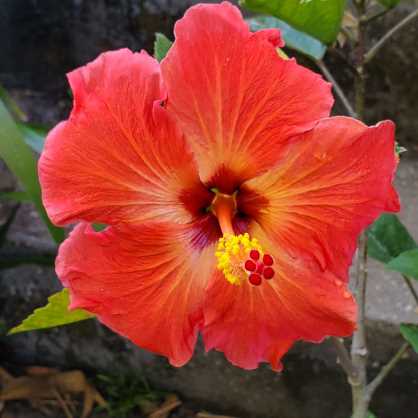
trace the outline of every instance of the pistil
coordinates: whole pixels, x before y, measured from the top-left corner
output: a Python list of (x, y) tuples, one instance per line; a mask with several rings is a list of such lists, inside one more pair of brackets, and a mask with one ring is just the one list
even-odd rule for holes
[(217, 192), (215, 197), (212, 203), (211, 208), (212, 211), (217, 218), (221, 229), (223, 234), (227, 234), (234, 235), (234, 230), (232, 224), (232, 220), (236, 213), (237, 206), (236, 203), (235, 195), (229, 195)]
[(217, 192), (211, 206), (212, 213), (217, 217), (223, 236), (218, 240), (217, 250), (215, 254), (218, 260), (217, 268), (222, 271), (227, 281), (235, 285), (239, 285), (246, 280), (252, 285), (257, 286), (261, 284), (263, 279), (269, 280), (273, 278), (275, 272), (273, 268), (274, 260), (270, 254), (265, 254), (257, 240), (250, 237), (248, 233), (236, 235), (234, 230), (232, 221), (237, 211), (235, 195), (228, 195)]

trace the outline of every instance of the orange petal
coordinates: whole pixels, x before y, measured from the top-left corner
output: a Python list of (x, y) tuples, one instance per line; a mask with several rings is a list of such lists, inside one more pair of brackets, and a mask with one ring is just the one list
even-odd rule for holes
[(274, 370), (282, 370), (281, 358), (296, 340), (319, 342), (327, 336), (350, 336), (355, 328), (356, 310), (354, 299), (346, 288), (345, 284), (329, 271), (322, 272), (314, 263), (308, 264), (298, 259), (293, 259), (278, 249), (257, 226), (253, 226), (250, 233), (259, 240), (262, 247), (275, 257), (275, 277), (270, 280), (263, 280), (260, 286), (253, 286), (245, 281), (239, 286), (230, 285), (221, 274), (216, 274), (210, 283), (204, 303), (204, 323), (202, 332), (207, 350), (216, 349), (224, 352), (227, 359), (237, 366), (247, 369), (255, 369), (260, 362), (269, 362)]
[(125, 49), (102, 54), (93, 62), (72, 72), (68, 76), (74, 95), (74, 106), (69, 119), (61, 123), (49, 133), (39, 165), (39, 173), (45, 206), (54, 223), (63, 224), (81, 219), (112, 224), (123, 222), (139, 223), (151, 219), (183, 221), (190, 221), (190, 213), (183, 205), (181, 196), (190, 194), (199, 195), (199, 204), (205, 205), (210, 193), (201, 186), (193, 158), (184, 139), (159, 103), (165, 96), (158, 63), (144, 52), (134, 53)]
[(155, 224), (138, 227), (108, 227), (104, 232), (96, 233), (86, 223), (80, 223), (60, 248), (56, 266), (57, 273), (64, 285), (69, 288), (71, 297), (71, 308), (83, 308), (95, 314), (101, 322), (120, 334), (125, 336), (141, 347), (167, 357), (172, 365), (180, 366), (187, 362), (192, 355), (202, 317), (202, 307), (203, 293), (214, 266), (213, 246), (208, 246), (204, 249), (193, 244), (196, 232), (193, 228), (172, 224)]
[(328, 116), (333, 102), (330, 87), (319, 75), (299, 65), (293, 60), (284, 60), (278, 56), (275, 45), (282, 45), (278, 32), (266, 31), (256, 34), (250, 32), (238, 9), (225, 1), (221, 4), (201, 4), (190, 8), (182, 19), (175, 24), (175, 43), (161, 64), (163, 77), (168, 91), (167, 109), (175, 116), (194, 150), (202, 179), (225, 193), (233, 192), (239, 183), (272, 167), (277, 161), (282, 151), (283, 144), (291, 137), (312, 128), (318, 118)]
[(311, 131), (289, 142), (285, 154), (276, 169), (246, 183), (241, 189), (239, 206), (242, 211), (256, 220), (281, 251), (287, 251), (292, 257), (316, 261), (323, 270), (330, 269), (343, 280), (348, 280), (348, 268), (351, 263), (356, 246), (358, 235), (384, 211), (399, 211), (398, 196), (392, 185), (393, 178), (397, 163), (394, 148), (394, 124), (388, 120), (373, 127), (368, 127), (356, 120), (344, 117), (336, 117), (323, 120)]

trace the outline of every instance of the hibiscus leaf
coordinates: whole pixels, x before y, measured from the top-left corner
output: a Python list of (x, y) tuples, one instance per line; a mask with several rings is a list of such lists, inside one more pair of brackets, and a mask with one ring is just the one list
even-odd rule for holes
[(403, 153), (408, 151), (407, 148), (404, 147), (399, 144), (400, 143), (395, 142), (395, 151), (398, 156)]
[(0, 195), (0, 199), (8, 200), (12, 200), (18, 202), (27, 202), (31, 200), (29, 196), (25, 192), (21, 191), (15, 191), (11, 192), (1, 192)]
[(19, 325), (10, 330), (8, 334), (13, 334), (27, 331), (43, 329), (64, 325), (92, 318), (95, 316), (81, 309), (77, 309), (70, 311), (68, 310), (69, 302), (68, 288), (61, 291), (54, 294), (48, 298), (48, 304), (43, 307), (34, 310), (34, 312), (30, 315)]
[(48, 130), (44, 127), (39, 125), (35, 125), (22, 123), (17, 123), (20, 130), (27, 145), (28, 145), (36, 152), (40, 154), (43, 150), (45, 139)]
[(320, 1), (316, 0), (241, 0), (240, 3), (244, 6), (253, 11), (271, 15), (281, 19), (293, 27), (306, 33), (327, 44), (334, 42), (340, 30), (341, 23), (346, 3), (346, 0), (324, 0)]
[(400, 254), (411, 249), (417, 248), (417, 244), (409, 233), (405, 226), (401, 223), (396, 215), (388, 214), (382, 214), (368, 230), (368, 252), (370, 256), (384, 263), (387, 263)]
[(276, 28), (281, 30), (282, 35), (287, 47), (298, 51), (317, 60), (322, 59), (326, 51), (326, 47), (323, 43), (311, 36), (295, 29), (283, 21), (274, 17), (264, 16), (261, 16), (253, 18), (247, 20), (252, 31), (269, 28)]
[(387, 8), (392, 8), (396, 6), (400, 1), (401, 0), (378, 0), (380, 4), (381, 4)]
[(18, 120), (22, 120), (26, 121), (27, 120), (27, 116), (24, 112), (19, 106), (16, 102), (9, 94), (6, 89), (0, 85), (0, 100), (2, 100), (6, 107), (13, 116)]
[(155, 35), (154, 50), (154, 57), (160, 62), (167, 54), (169, 50), (173, 43), (172, 41), (167, 38), (164, 34), (160, 33), (156, 33)]
[(100, 232), (106, 229), (107, 225), (102, 223), (93, 223), (92, 226), (94, 230), (94, 231), (99, 232)]
[(390, 262), (386, 264), (386, 267), (391, 270), (399, 272), (407, 276), (418, 280), (418, 248), (416, 248), (411, 250), (405, 251), (395, 258), (393, 258)]
[(410, 324), (401, 324), (400, 327), (400, 331), (402, 335), (411, 345), (416, 353), (418, 353), (418, 325)]
[(63, 229), (55, 227), (50, 221), (42, 204), (40, 188), (37, 173), (37, 162), (32, 152), (24, 140), (21, 131), (0, 99), (0, 156), (5, 162), (9, 168), (21, 183), (25, 191), (31, 199), (49, 230), (52, 236), (57, 243), (61, 242), (64, 237), (64, 233)]

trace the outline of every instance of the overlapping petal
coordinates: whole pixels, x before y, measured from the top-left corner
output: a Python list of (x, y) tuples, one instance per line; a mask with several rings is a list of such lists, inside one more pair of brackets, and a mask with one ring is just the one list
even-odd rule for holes
[(199, 326), (202, 320), (202, 307), (203, 293), (208, 280), (214, 269), (213, 254), (213, 246), (208, 246), (203, 250), (195, 240), (197, 232), (192, 226), (187, 227), (176, 224), (162, 223), (139, 227), (108, 227), (104, 232), (98, 233), (85, 223), (80, 223), (60, 248), (56, 265), (57, 273), (64, 285), (70, 289), (72, 308), (83, 308), (97, 315), (98, 319), (115, 331), (127, 337), (135, 343), (144, 348), (167, 357), (173, 365), (180, 366), (187, 362), (192, 355)]
[(281, 358), (289, 349), (294, 342), (301, 339), (317, 343), (327, 336), (350, 336), (355, 328), (356, 307), (353, 297), (348, 291), (345, 284), (329, 271), (322, 272), (315, 263), (308, 264), (283, 252), (267, 238), (261, 229), (256, 224), (251, 231), (251, 235), (257, 237), (263, 246), (275, 259), (275, 277), (269, 281), (265, 280), (260, 286), (253, 286), (248, 282), (244, 282), (239, 286), (230, 285), (221, 274), (215, 275), (210, 284), (206, 295), (204, 307), (204, 324), (202, 332), (206, 349), (216, 349), (224, 352), (228, 360), (235, 365), (247, 369), (255, 369), (260, 362), (269, 362), (274, 370), (282, 370)]
[(144, 52), (134, 53), (125, 49), (102, 54), (93, 62), (72, 72), (68, 76), (74, 94), (74, 107), (69, 119), (61, 123), (49, 133), (39, 165), (39, 175), (42, 186), (43, 200), (51, 219), (57, 224), (63, 224), (81, 219), (112, 224), (123, 222), (139, 223), (149, 219), (186, 221), (192, 217), (182, 203), (182, 197), (192, 193), (204, 200), (209, 198), (209, 193), (200, 184), (192, 155), (183, 137), (159, 103), (166, 95), (162, 86), (158, 63)]
[(322, 119), (313, 130), (289, 142), (278, 166), (275, 170), (248, 182), (241, 189), (240, 208), (256, 220), (282, 251), (286, 251), (293, 257), (316, 261), (323, 270), (328, 269), (344, 281), (348, 279), (348, 268), (351, 263), (359, 233), (378, 217), (382, 211), (399, 211), (399, 203), (397, 194), (392, 185), (394, 174), (397, 164), (394, 148), (394, 124), (388, 120), (373, 127), (368, 127), (356, 120), (344, 117)]
[(217, 5), (200, 4), (189, 9), (183, 18), (175, 24), (175, 43), (162, 63), (162, 72), (168, 93), (167, 109), (178, 121), (195, 152), (203, 181), (216, 185), (226, 193), (232, 193), (241, 182), (274, 166), (281, 154), (283, 145), (291, 137), (313, 127), (318, 118), (328, 116), (333, 102), (329, 83), (324, 82), (320, 76), (300, 66), (293, 60), (285, 60), (279, 57), (274, 45), (282, 45), (277, 31), (275, 37), (272, 31), (251, 34), (237, 7), (225, 2)]

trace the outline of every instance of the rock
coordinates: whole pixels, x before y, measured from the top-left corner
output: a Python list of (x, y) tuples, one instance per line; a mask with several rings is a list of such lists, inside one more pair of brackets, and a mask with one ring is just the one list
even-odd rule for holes
[[(370, 259), (369, 271), (370, 269), (370, 278), (367, 296), (369, 298), (369, 302), (367, 314), (370, 319), (397, 324), (403, 322), (418, 322), (418, 316), (416, 310), (416, 305), (407, 287), (399, 275), (382, 269), (382, 264)], [(397, 175), (396, 186), (401, 198), (401, 208), (400, 217), (414, 238), (418, 241), (418, 225), (417, 220), (418, 196), (416, 192), (418, 189), (418, 160), (413, 160), (403, 159), (400, 164)], [(414, 285), (418, 292), (418, 283), (414, 280)]]
[[(8, 40), (2, 44), (2, 59), (0, 63), (0, 82), (11, 88), (27, 88), (61, 94), (66, 84), (65, 73), (92, 60), (103, 51), (126, 47), (135, 50), (145, 49), (152, 52), (155, 32), (163, 32), (172, 38), (172, 28), (176, 20), (181, 17), (187, 7), (200, 1), (193, 0), (63, 0), (58, 2), (54, 0), (35, 1), (31, 0), (3, 0), (0, 12), (0, 39)], [(217, 3), (213, 0), (205, 2)]]

